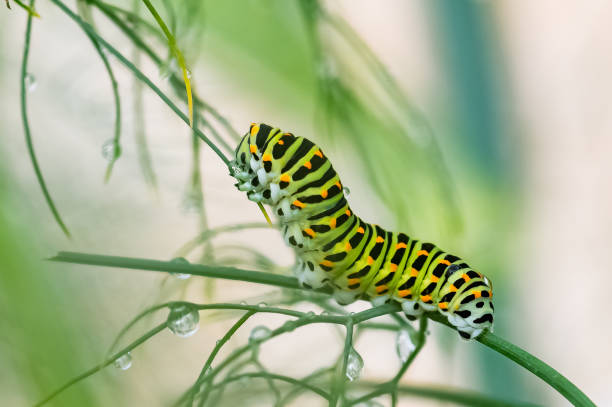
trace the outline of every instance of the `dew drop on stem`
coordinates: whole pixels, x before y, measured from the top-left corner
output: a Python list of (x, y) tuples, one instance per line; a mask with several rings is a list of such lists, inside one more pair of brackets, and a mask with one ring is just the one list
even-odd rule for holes
[(115, 139), (110, 139), (103, 143), (102, 148), (102, 155), (104, 159), (110, 162), (115, 160), (119, 157), (121, 153), (121, 149), (119, 145)]
[[(183, 257), (179, 257), (172, 259), (170, 262), (177, 265), (188, 265), (190, 264), (188, 260)], [(191, 274), (181, 273), (176, 273), (172, 272), (170, 274), (172, 275), (176, 278), (181, 280), (185, 280), (191, 277)]]
[(254, 327), (249, 336), (249, 344), (253, 345), (257, 344), (270, 337), (271, 333), (272, 333), (270, 329), (271, 328), (261, 325), (258, 326)]
[(199, 313), (197, 309), (189, 305), (181, 304), (182, 305), (171, 306), (167, 321), (169, 330), (179, 337), (187, 338), (197, 332), (199, 328)]
[(357, 352), (354, 348), (351, 348), (348, 357), (346, 368), (346, 376), (350, 382), (358, 379), (362, 372), (364, 364), (362, 357)]
[(398, 333), (396, 339), (396, 351), (399, 358), (402, 363), (405, 363), (409, 357), (416, 348), (412, 337), (412, 333), (407, 329), (401, 329)]
[(130, 368), (132, 364), (132, 357), (130, 352), (127, 352), (116, 359), (113, 363), (114, 367), (121, 370), (126, 370)]
[(30, 73), (26, 73), (25, 77), (24, 78), (25, 87), (26, 91), (31, 93), (32, 92), (36, 90), (38, 84), (36, 79), (34, 75)]

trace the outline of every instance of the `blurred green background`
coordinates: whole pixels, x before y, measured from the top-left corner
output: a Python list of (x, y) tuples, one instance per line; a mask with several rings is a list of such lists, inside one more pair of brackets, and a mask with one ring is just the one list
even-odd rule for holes
[[(612, 328), (602, 320), (610, 274), (604, 257), (612, 243), (610, 207), (610, 115), (605, 90), (611, 86), (609, 10), (600, 1), (560, 5), (554, 2), (424, 1), (332, 1), (153, 1), (173, 32), (189, 66), (195, 93), (227, 120), (228, 126), (204, 108), (203, 132), (217, 132), (233, 149), (236, 132), (243, 133), (253, 121), (269, 123), (320, 143), (350, 190), (350, 206), (366, 220), (431, 241), (461, 256), (492, 279), (495, 288), (496, 334), (528, 350), (563, 373), (599, 405), (612, 403), (609, 390)], [(140, 89), (129, 72), (111, 57), (121, 96), (121, 154), (108, 183), (103, 182), (108, 162), (102, 156), (103, 145), (113, 137), (114, 109), (111, 85), (101, 60), (84, 33), (49, 1), (36, 6), (42, 18), (33, 20), (28, 107), (34, 145), (46, 183), (74, 239), (66, 239), (52, 219), (36, 181), (25, 146), (19, 108), (20, 65), (27, 14), (15, 4), (0, 14), (0, 133), (3, 137), (0, 149), (0, 360), (3, 366), (0, 389), (8, 405), (31, 405), (73, 376), (100, 362), (119, 329), (145, 307), (163, 299), (187, 298), (194, 301), (235, 301), (270, 291), (239, 282), (178, 281), (153, 273), (53, 264), (41, 260), (64, 250), (171, 260), (185, 243), (210, 227), (263, 221), (258, 209), (235, 190), (222, 162), (203, 145), (195, 148), (189, 129), (150, 91)], [(134, 367), (124, 372), (108, 368), (59, 396), (51, 405), (170, 405), (197, 374), (210, 349), (232, 321), (203, 321), (199, 332), (187, 341), (165, 332), (134, 352)], [(535, 377), (477, 343), (458, 342), (455, 332), (433, 325), (428, 344), (404, 378), (405, 383), (432, 383), (475, 390), (495, 397), (564, 406), (564, 400)], [(293, 258), (272, 230), (245, 230), (222, 236), (190, 253), (189, 260), (266, 269), (291, 265)], [(159, 65), (141, 52), (94, 3), (77, 2), (82, 15), (94, 22), (98, 33), (139, 65), (168, 95), (173, 93), (168, 74), (178, 72), (165, 44), (148, 26), (125, 19), (162, 59)], [(315, 341), (290, 335), (278, 341), (279, 348), (262, 356), (273, 368), (298, 376), (333, 359), (341, 343), (331, 334), (327, 350)], [(390, 334), (361, 337), (357, 345), (366, 362), (366, 377), (375, 380), (389, 376), (389, 366), (397, 366)], [(128, 2), (114, 2), (156, 27), (148, 12)], [(398, 405), (449, 405), (404, 397)], [(319, 356), (302, 362), (304, 348)], [(174, 99), (186, 111), (179, 86)], [(237, 391), (232, 396), (246, 404), (248, 396)], [(316, 405), (298, 398), (295, 405)]]

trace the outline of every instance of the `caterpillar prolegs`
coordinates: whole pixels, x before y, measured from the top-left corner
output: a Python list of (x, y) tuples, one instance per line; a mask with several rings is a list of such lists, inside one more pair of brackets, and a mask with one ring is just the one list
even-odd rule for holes
[(238, 180), (237, 188), (245, 192), (251, 201), (270, 205), (278, 219), (284, 240), (296, 252), (297, 260), (294, 272), (302, 285), (309, 288), (316, 288), (326, 285), (334, 286), (334, 296), (339, 303), (348, 304), (361, 297), (368, 297), (375, 306), (392, 300), (400, 303), (404, 312), (410, 317), (416, 317), (427, 311), (439, 310), (465, 339), (475, 338), (484, 330), (493, 327), (492, 285), (486, 277), (472, 269), (458, 257), (444, 252), (433, 244), (416, 240), (403, 233), (388, 232), (379, 226), (366, 223), (352, 212), (344, 194), (342, 184), (331, 163), (318, 146), (309, 140), (267, 125), (254, 123), (238, 145), (230, 174)]

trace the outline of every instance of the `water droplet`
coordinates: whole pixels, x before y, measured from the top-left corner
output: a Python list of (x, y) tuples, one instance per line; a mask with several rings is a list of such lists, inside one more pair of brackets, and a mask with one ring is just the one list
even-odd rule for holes
[(343, 188), (343, 192), (345, 196), (349, 196), (350, 194), (350, 189), (348, 187), (344, 186)]
[(240, 304), (241, 305), (246, 306), (244, 305), (248, 305), (249, 304), (245, 301), (241, 301)]
[(198, 310), (191, 306), (183, 304), (180, 305), (172, 306), (167, 319), (168, 327), (173, 333), (180, 337), (189, 337), (199, 330), (199, 319), (200, 319)]
[(256, 305), (258, 305), (258, 307), (267, 307), (268, 304), (265, 302), (260, 302)]
[(325, 316), (330, 316), (331, 314), (331, 313), (325, 310), (321, 312), (320, 315)]
[(26, 91), (31, 93), (32, 92), (36, 90), (38, 84), (36, 79), (34, 75), (30, 73), (26, 73), (25, 77), (24, 78), (25, 87)]
[(316, 315), (315, 314), (313, 311), (308, 311), (310, 312), (307, 312), (305, 316), (307, 320), (308, 319), (314, 319)]
[(396, 351), (399, 358), (402, 363), (405, 363), (408, 359), (410, 355), (416, 348), (412, 338), (411, 332), (407, 329), (403, 329), (398, 332), (396, 339)]
[(270, 337), (270, 336), (272, 332), (268, 327), (261, 325), (254, 327), (249, 336), (249, 344), (252, 345), (258, 344), (260, 342)]
[(126, 370), (130, 368), (132, 364), (132, 357), (130, 352), (127, 352), (116, 359), (113, 363), (114, 367), (115, 367), (121, 370)]
[(192, 74), (190, 70), (188, 68), (186, 71), (187, 78), (190, 79), (192, 78)]
[(348, 357), (346, 368), (346, 377), (350, 380), (348, 381), (353, 381), (359, 378), (361, 374), (364, 364), (362, 357), (356, 351), (354, 348), (351, 348)]
[[(188, 265), (190, 264), (188, 260), (183, 257), (178, 257), (171, 260), (171, 263), (179, 265)], [(185, 280), (191, 277), (191, 274), (179, 273), (171, 273), (173, 272), (169, 273), (174, 276), (176, 278), (181, 280)]]
[(116, 143), (114, 139), (110, 139), (103, 143), (102, 150), (102, 157), (108, 161), (114, 161), (119, 157), (121, 153), (121, 149), (118, 143)]

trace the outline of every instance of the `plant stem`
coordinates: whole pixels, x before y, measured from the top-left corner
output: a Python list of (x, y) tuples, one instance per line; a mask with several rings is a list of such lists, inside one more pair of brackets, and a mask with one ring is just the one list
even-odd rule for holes
[[(186, 124), (190, 125), (190, 120), (148, 77), (103, 38), (98, 35), (92, 27), (73, 12), (60, 0), (50, 0), (55, 4), (66, 14), (80, 26), (83, 30), (96, 38), (100, 44), (106, 48), (111, 53), (139, 79), (158, 95)], [(194, 133), (201, 139), (223, 160), (225, 164), (229, 166), (229, 160), (219, 149), (216, 145), (197, 128), (193, 128)]]
[[(34, 149), (27, 110), (27, 91), (26, 86), (27, 68), (29, 56), (29, 52), (31, 39), (32, 23), (33, 13), (28, 14), (25, 36), (24, 48), (21, 67), (21, 80), (20, 95), (21, 115), (24, 128), (25, 139), (29, 155), (39, 184), (48, 206), (56, 222), (67, 237), (71, 239), (71, 234), (61, 217), (48, 190), (37, 159)], [(29, 6), (32, 11), (35, 1), (31, 0)]]
[(165, 322), (152, 329), (142, 336), (130, 344), (107, 359), (102, 363), (72, 379), (35, 405), (34, 407), (38, 407), (43, 405), (74, 384), (92, 375), (110, 364), (123, 355), (132, 350), (166, 328), (168, 324)]
[[(153, 260), (77, 253), (71, 252), (61, 252), (49, 260), (61, 262), (157, 271), (162, 272), (174, 272), (233, 280), (238, 280), (287, 288), (307, 290), (299, 286), (297, 279), (291, 277), (227, 267), (214, 267), (202, 265), (184, 264), (178, 264)], [(582, 407), (594, 407), (595, 405), (584, 393), (557, 371), (531, 354), (497, 336), (490, 332), (486, 331), (478, 337), (477, 341), (515, 362), (539, 377), (555, 389), (574, 405)], [(391, 303), (362, 312), (353, 316), (353, 322), (357, 324), (378, 315), (402, 311), (398, 303)], [(449, 327), (454, 328), (442, 315), (436, 312), (427, 313), (427, 317)], [(331, 294), (331, 289), (318, 289), (317, 291)]]

